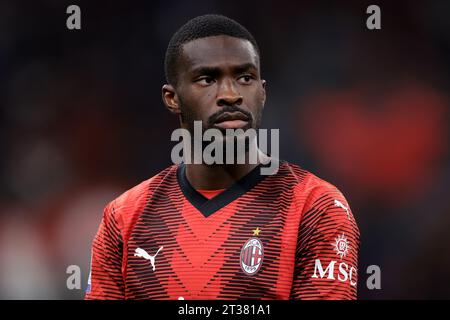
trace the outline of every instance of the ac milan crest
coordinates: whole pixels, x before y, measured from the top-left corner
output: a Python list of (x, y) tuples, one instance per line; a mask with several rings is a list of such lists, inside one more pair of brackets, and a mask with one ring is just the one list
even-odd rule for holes
[(253, 237), (246, 242), (242, 248), (240, 258), (241, 269), (248, 275), (253, 275), (257, 273), (261, 266), (263, 261), (263, 256), (264, 252), (263, 247), (261, 241), (257, 238)]

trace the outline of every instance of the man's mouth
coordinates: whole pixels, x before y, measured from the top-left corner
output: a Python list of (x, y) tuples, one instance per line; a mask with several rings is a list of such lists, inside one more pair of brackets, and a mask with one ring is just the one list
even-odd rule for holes
[(240, 112), (233, 112), (231, 113), (224, 113), (222, 114), (214, 121), (213, 126), (222, 129), (236, 129), (243, 128), (247, 126), (249, 122), (249, 118), (244, 114)]

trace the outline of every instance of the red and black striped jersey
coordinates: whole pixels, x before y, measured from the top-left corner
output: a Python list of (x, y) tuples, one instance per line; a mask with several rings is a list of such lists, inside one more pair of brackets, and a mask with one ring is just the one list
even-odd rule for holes
[(107, 205), (98, 231), (93, 242), (90, 275), (86, 299), (355, 299), (357, 290), (357, 262), (359, 247), (359, 231), (355, 219), (345, 198), (336, 187), (295, 165), (281, 160), (277, 174), (265, 176), (260, 174), (260, 166), (254, 169), (228, 189), (209, 199), (194, 189), (186, 178), (184, 165), (174, 165), (129, 190)]

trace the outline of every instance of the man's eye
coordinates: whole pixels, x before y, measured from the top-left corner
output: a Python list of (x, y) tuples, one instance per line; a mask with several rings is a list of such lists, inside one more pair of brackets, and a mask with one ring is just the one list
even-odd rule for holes
[(196, 80), (198, 81), (195, 81), (201, 85), (205, 86), (210, 85), (214, 82), (214, 79), (211, 77), (210, 77), (204, 76), (206, 77), (202, 77)]
[(252, 82), (253, 78), (251, 75), (243, 75), (245, 76), (241, 76), (238, 80), (240, 83), (245, 84), (250, 84)]

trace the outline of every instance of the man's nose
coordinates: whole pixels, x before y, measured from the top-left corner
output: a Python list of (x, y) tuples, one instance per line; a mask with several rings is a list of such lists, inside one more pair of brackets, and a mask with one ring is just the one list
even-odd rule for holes
[(217, 104), (218, 106), (237, 105), (241, 105), (243, 101), (243, 97), (242, 96), (238, 91), (234, 82), (230, 80), (226, 81), (224, 81), (220, 84), (219, 89), (219, 91), (217, 97)]

